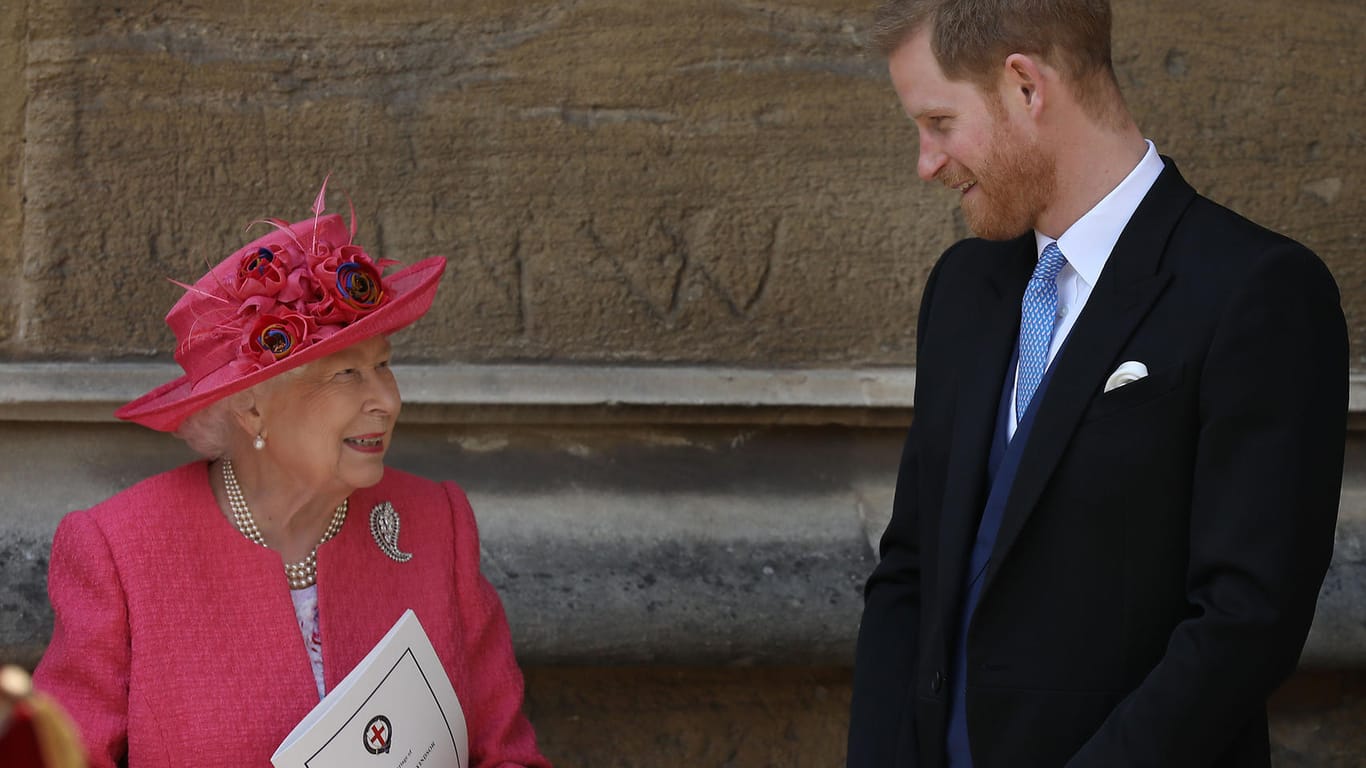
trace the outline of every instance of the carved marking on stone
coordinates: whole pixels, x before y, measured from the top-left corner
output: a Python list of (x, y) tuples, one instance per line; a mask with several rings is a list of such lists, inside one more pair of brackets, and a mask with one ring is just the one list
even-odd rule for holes
[[(477, 208), (451, 223), (452, 231), (439, 233), (432, 241), (455, 243), (462, 257), (453, 261), (457, 278), (464, 286), (472, 300), (479, 305), (476, 310), (484, 321), (496, 318), (505, 332), (524, 337), (530, 333), (532, 321), (529, 290), (531, 283), (528, 266), (529, 253), (524, 241), (525, 231), (531, 222), (531, 214), (509, 215)], [(432, 217), (444, 222), (440, 209), (434, 206)]]
[(756, 215), (752, 212), (732, 209), (714, 209), (694, 216), (690, 230), (690, 243), (697, 271), (712, 291), (725, 302), (734, 316), (747, 317), (764, 295), (772, 275), (775, 251), (782, 219)]
[(662, 214), (633, 217), (628, 212), (612, 218), (609, 226), (599, 222), (599, 217), (589, 217), (580, 230), (592, 243), (597, 254), (611, 265), (632, 296), (639, 300), (652, 316), (671, 327), (676, 320), (682, 303), (681, 292), (689, 260), (685, 239), (681, 236), (676, 223)]
[(772, 47), (782, 53), (768, 56), (737, 58), (711, 58), (678, 66), (674, 71), (683, 72), (696, 70), (731, 71), (746, 73), (773, 71), (823, 72), (854, 77), (885, 78), (884, 66), (875, 58), (866, 56), (860, 30), (865, 21), (861, 16), (844, 13), (825, 13), (811, 9), (787, 6), (777, 7), (771, 3), (746, 0), (730, 0), (729, 4), (738, 11), (748, 29), (772, 38)]
[(568, 125), (592, 129), (604, 125), (611, 125), (627, 123), (645, 123), (653, 125), (662, 125), (678, 121), (678, 116), (669, 112), (639, 108), (614, 108), (553, 106), (529, 108), (522, 111), (523, 116), (529, 118), (555, 118)]
[[(601, 217), (591, 217), (581, 229), (600, 256), (608, 261), (629, 291), (657, 319), (672, 327), (688, 304), (695, 303), (703, 288), (718, 297), (735, 317), (748, 317), (764, 296), (773, 273), (774, 257), (781, 229), (781, 218), (758, 216), (747, 210), (709, 209), (696, 212), (657, 213), (634, 221), (626, 214), (612, 218), (610, 231)], [(632, 224), (646, 228), (639, 240), (629, 240)]]

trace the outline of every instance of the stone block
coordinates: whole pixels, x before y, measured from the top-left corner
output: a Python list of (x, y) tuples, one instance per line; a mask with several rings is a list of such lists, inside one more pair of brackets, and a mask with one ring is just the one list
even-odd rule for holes
[[(20, 317), (18, 310), (24, 286), (20, 276), (22, 271), (20, 258), (23, 223), (22, 209), (24, 152), (25, 144), (24, 125), (25, 105), (28, 98), (28, 88), (11, 86), (0, 90), (0, 353), (17, 345), (14, 341)], [(27, 80), (25, 42), (27, 3), (19, 0), (0, 0), (0, 14), (6, 22), (0, 26), (0, 81), (22, 86)]]
[[(503, 598), (520, 655), (532, 664), (848, 665), (862, 608), (861, 586), (875, 564), (874, 544), (885, 524), (903, 430), (815, 426), (586, 426), (403, 424), (390, 454), (390, 464), (433, 478), (454, 479), (467, 489), (480, 524), (484, 570)], [(0, 651), (33, 662), (50, 632), (50, 612), (44, 593), (47, 554), (53, 529), (66, 510), (86, 507), (142, 478), (192, 458), (176, 440), (128, 425), (7, 422), (0, 452), (0, 485), (10, 494), (0, 527)], [(1303, 660), (1310, 667), (1366, 667), (1366, 572), (1361, 555), (1366, 543), (1366, 501), (1354, 470), (1348, 473), (1333, 565), (1328, 572)], [(1364, 438), (1354, 433), (1350, 455), (1361, 453)]]
[(410, 260), (433, 252), (455, 259), (436, 309), (404, 342), (410, 354), (434, 359), (831, 361), (905, 351), (913, 336), (907, 323), (881, 324), (883, 312), (911, 318), (919, 281), (945, 240), (910, 257), (889, 236), (926, 220), (950, 222), (946, 207), (928, 196), (898, 207), (912, 213), (889, 226), (864, 226), (894, 180), (884, 155), (904, 132), (876, 65), (862, 58), (855, 24), (863, 14), (829, 3), (767, 7), (732, 2), (639, 4), (616, 1), (529, 8), (510, 3), (350, 5), (324, 12), (295, 7), (55, 3), (33, 10), (25, 251), (35, 354), (51, 357), (165, 355), (170, 343), (159, 316), (177, 293), (161, 277), (189, 278), (243, 241), (242, 225), (264, 215), (301, 218), (324, 174), (334, 170), (334, 204), (349, 190), (361, 215), (361, 241), (384, 256)]
[[(295, 3), (180, 4), (66, 1), (28, 5), (22, 64), (28, 100), (0, 100), (1, 124), (23, 128), (22, 196), (0, 201), (0, 220), (20, 224), (23, 266), (0, 259), (0, 284), (16, 284), (26, 334), (0, 350), (16, 358), (166, 357), (171, 341), (159, 318), (178, 293), (163, 277), (191, 278), (246, 239), (244, 224), (266, 215), (302, 218), (322, 177), (334, 171), (334, 206), (351, 194), (360, 213), (361, 241), (380, 255), (406, 260), (445, 252), (454, 262), (433, 313), (401, 343), (410, 356), (433, 361), (659, 362), (820, 366), (905, 365), (913, 361), (916, 308), (925, 275), (940, 251), (965, 233), (951, 196), (915, 179), (915, 138), (876, 59), (862, 50), (870, 9), (829, 0), (662, 2), (611, 0), (531, 6), (515, 3), (353, 2), (321, 8)], [(1118, 73), (1146, 132), (1213, 198), (1306, 242), (1323, 256), (1342, 283), (1358, 368), (1366, 358), (1366, 274), (1359, 270), (1362, 189), (1360, 36), (1366, 5), (1335, 0), (1188, 3), (1160, 0), (1117, 7), (1115, 35)]]

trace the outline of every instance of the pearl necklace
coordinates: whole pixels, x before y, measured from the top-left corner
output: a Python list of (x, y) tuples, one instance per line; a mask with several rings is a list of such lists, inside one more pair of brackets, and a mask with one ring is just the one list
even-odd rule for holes
[[(231, 459), (223, 458), (221, 464), (221, 471), (225, 489), (235, 526), (239, 532), (251, 541), (263, 547), (267, 546), (247, 504), (234, 472)], [(334, 537), (339, 531), (345, 519), (348, 508), (348, 500), (344, 500), (336, 509), (323, 535), (304, 560), (297, 563), (285, 563), (284, 568), (290, 589), (303, 589), (316, 584), (316, 553), (319, 546)]]

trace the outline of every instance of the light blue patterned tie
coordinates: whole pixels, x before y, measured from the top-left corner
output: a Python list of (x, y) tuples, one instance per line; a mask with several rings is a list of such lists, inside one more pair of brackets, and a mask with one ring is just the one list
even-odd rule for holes
[(1026, 288), (1022, 303), (1022, 319), (1019, 338), (1019, 367), (1016, 397), (1016, 419), (1022, 420), (1046, 370), (1048, 353), (1055, 326), (1058, 297), (1056, 279), (1059, 272), (1067, 262), (1055, 241), (1044, 248)]

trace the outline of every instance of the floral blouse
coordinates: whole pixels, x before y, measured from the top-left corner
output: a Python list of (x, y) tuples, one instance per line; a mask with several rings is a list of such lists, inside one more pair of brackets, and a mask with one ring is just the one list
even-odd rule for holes
[(290, 590), (290, 594), (308, 655), (312, 666), (312, 670), (320, 700), (325, 695), (324, 687), (322, 649), (319, 620), (317, 584), (305, 588)]

